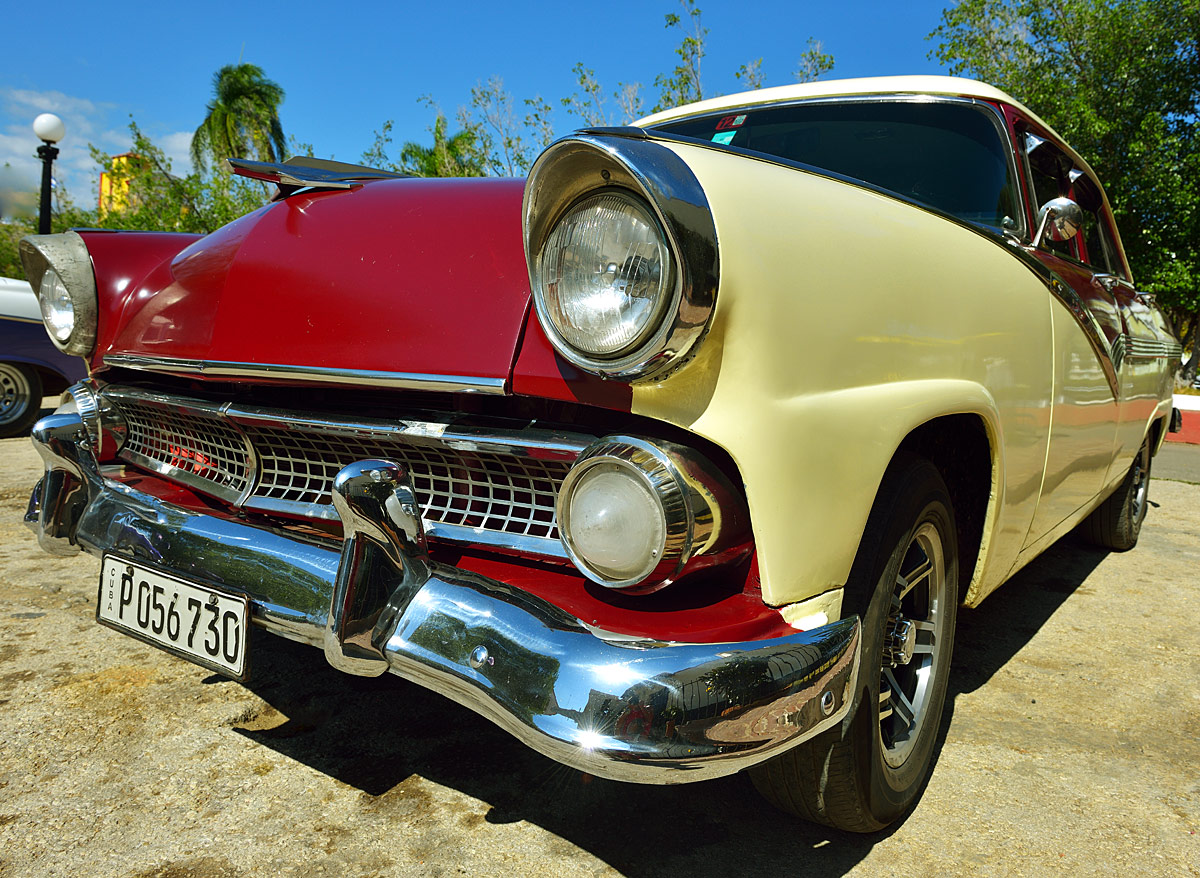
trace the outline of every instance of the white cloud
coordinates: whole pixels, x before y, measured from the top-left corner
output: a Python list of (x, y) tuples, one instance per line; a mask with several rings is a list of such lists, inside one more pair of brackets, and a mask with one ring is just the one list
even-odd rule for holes
[(173, 173), (181, 176), (190, 173), (193, 168), (190, 155), (193, 132), (187, 131), (181, 131), (168, 134), (155, 140), (157, 144), (171, 161)]
[(25, 89), (0, 88), (0, 105), (8, 122), (0, 132), (0, 166), (11, 165), (10, 178), (18, 185), (27, 186), (35, 190), (40, 186), (41, 163), (35, 154), (40, 143), (32, 130), (33, 119), (40, 113), (53, 112), (63, 119), (67, 134), (58, 146), (60, 154), (54, 165), (54, 176), (77, 203), (87, 206), (96, 198), (99, 170), (90, 153), (89, 144), (111, 154), (127, 150), (131, 141), (126, 129), (113, 126), (110, 117), (115, 115), (116, 105), (74, 97), (57, 91), (36, 91)]

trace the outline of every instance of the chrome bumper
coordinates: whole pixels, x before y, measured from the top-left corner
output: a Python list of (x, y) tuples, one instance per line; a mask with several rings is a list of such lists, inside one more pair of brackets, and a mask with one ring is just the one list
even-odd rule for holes
[(372, 675), (388, 671), (439, 692), (490, 719), (544, 755), (600, 777), (647, 783), (677, 783), (731, 774), (777, 754), (840, 722), (848, 712), (858, 677), (860, 638), (858, 617), (772, 640), (719, 644), (664, 643), (597, 630), (544, 600), (498, 581), (429, 560), (408, 479), (401, 466), (387, 461), (361, 461), (342, 470), (335, 483), (334, 499), (346, 536), (340, 550), (298, 540), (291, 535), (182, 509), (102, 475), (79, 416), (67, 407), (37, 423), (32, 435), (47, 472), (33, 491), (26, 519), (45, 550), (57, 554), (113, 552), (250, 597), (253, 623), (283, 636), (323, 648), (332, 665), (344, 671)]

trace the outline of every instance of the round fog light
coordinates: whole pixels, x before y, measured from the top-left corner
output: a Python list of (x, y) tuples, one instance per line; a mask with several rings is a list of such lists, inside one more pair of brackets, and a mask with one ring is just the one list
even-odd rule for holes
[(611, 587), (621, 587), (638, 583), (648, 575), (662, 559), (666, 538), (666, 518), (660, 499), (639, 469), (616, 459), (602, 458), (587, 466), (579, 468), (564, 489), (567, 494), (560, 508), (560, 526), (567, 549), (587, 575)]

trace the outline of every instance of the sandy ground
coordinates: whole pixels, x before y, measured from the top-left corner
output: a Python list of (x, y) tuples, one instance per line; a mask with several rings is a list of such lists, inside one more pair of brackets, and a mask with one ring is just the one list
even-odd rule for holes
[(1200, 875), (1200, 485), (1156, 479), (1140, 547), (1127, 554), (1106, 554), (1068, 540), (1053, 548), (975, 611), (962, 611), (940, 762), (916, 810), (889, 834), (855, 838), (797, 822), (764, 806), (744, 777), (673, 788), (635, 787), (597, 780), (548, 762), (464, 708), (397, 678), (361, 679), (334, 672), (317, 651), (263, 635), (252, 642), (257, 676), (241, 686), (93, 623), (98, 561), (86, 555), (63, 560), (43, 554), (19, 519), (41, 466), (27, 439), (0, 440), (0, 876), (197, 876), (573, 875), (724, 876), (754, 874), (855, 875)]

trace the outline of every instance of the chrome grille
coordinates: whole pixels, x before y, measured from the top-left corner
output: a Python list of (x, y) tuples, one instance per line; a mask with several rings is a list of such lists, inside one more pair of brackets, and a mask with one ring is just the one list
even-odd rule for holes
[(128, 437), (121, 455), (167, 475), (176, 472), (186, 473), (190, 484), (202, 488), (206, 486), (224, 499), (236, 499), (246, 490), (250, 479), (249, 457), (246, 443), (236, 428), (222, 419), (216, 411), (126, 400), (122, 400), (120, 407), (128, 425)]
[(562, 557), (554, 508), (558, 489), (578, 454), (594, 437), (529, 429), (505, 431), (456, 430), (453, 423), (407, 422), (338, 422), (315, 419), (305, 414), (243, 408), (110, 386), (103, 394), (125, 418), (130, 436), (119, 456), (193, 488), (247, 508), (297, 516), (337, 520), (330, 496), (334, 477), (342, 467), (357, 460), (380, 458), (394, 460), (407, 467), (429, 535), (454, 540), (489, 544)]
[(488, 452), (473, 452), (392, 440), (250, 426), (246, 432), (259, 455), (258, 481), (252, 496), (299, 504), (327, 504), (334, 476), (343, 466), (367, 458), (385, 458), (400, 462), (407, 468), (425, 519), (438, 523), (555, 540), (559, 539), (554, 511), (557, 489), (570, 467), (570, 462), (537, 460)]

